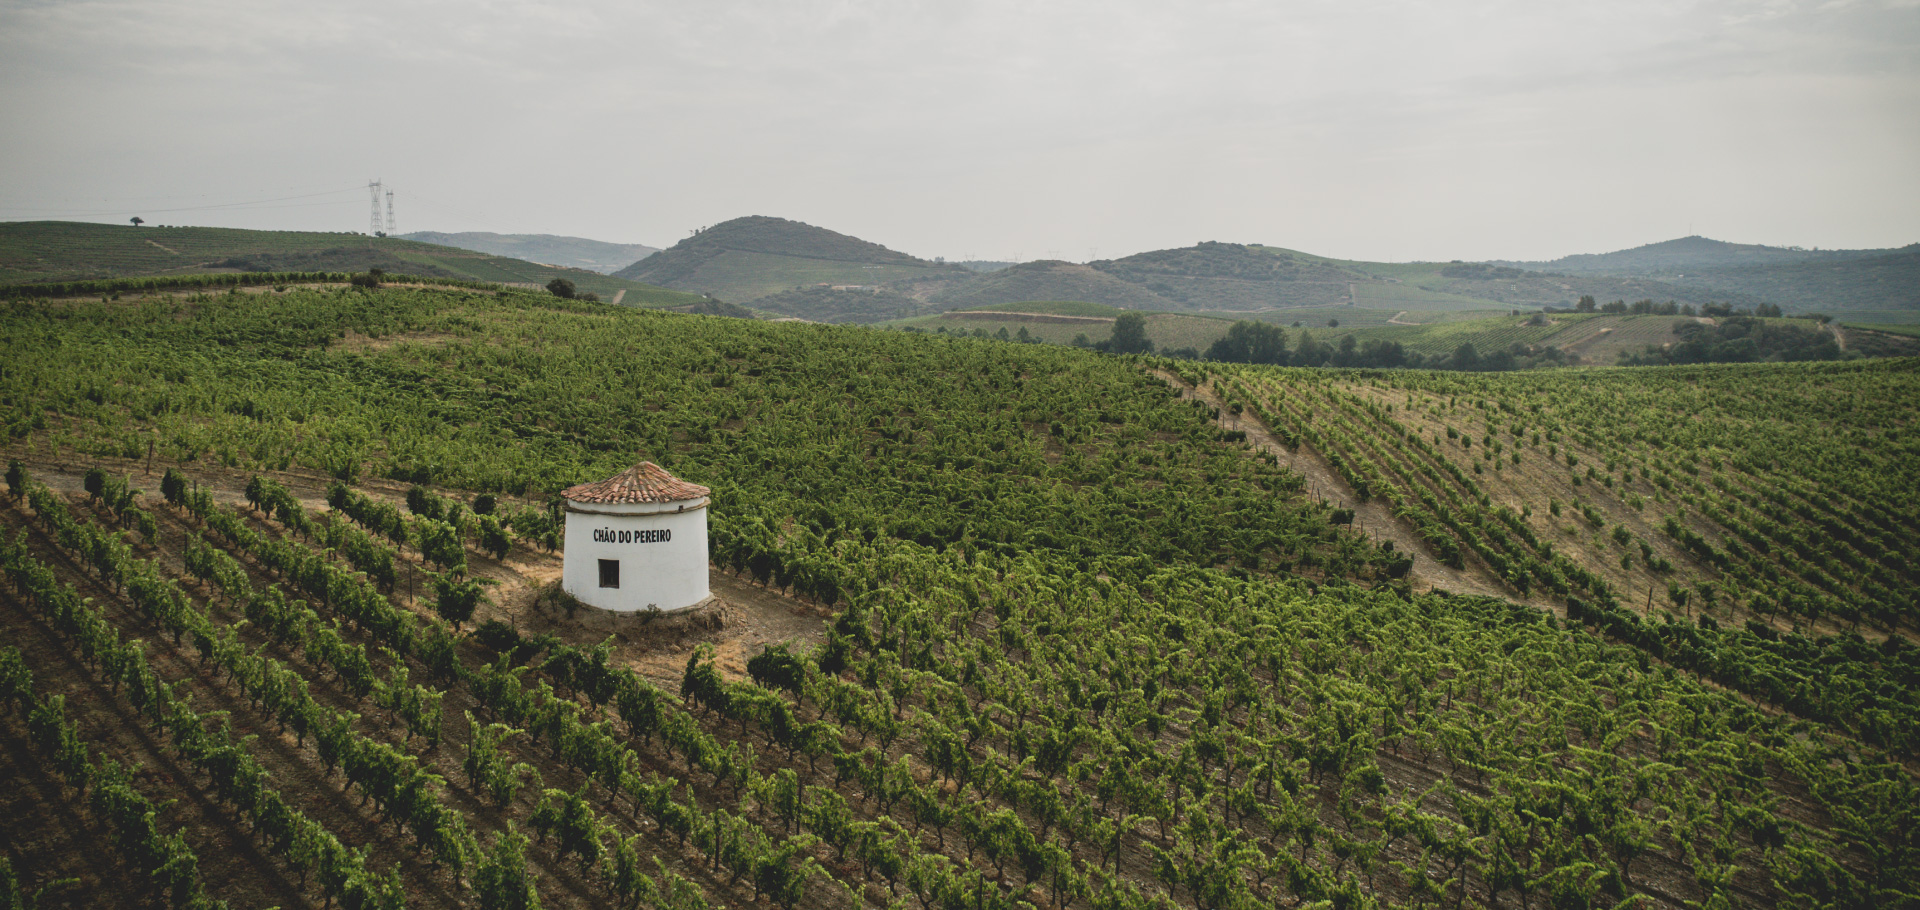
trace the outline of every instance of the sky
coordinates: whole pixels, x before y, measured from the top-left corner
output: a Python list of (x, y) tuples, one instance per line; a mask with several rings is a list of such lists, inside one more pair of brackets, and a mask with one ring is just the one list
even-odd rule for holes
[(1920, 0), (1609, 2), (1137, 2), (714, 0), (698, 3), (349, 0), (0, 0), (0, 220), (55, 219), (366, 232), (371, 178), (393, 190), (398, 230), (550, 233), (667, 247), (701, 227), (756, 213), (802, 220), (930, 258), (1089, 260), (1212, 240), (1259, 243), (1365, 260), (1540, 259), (1625, 248), (1691, 234), (1739, 242), (1830, 248), (1894, 247), (1920, 241)]

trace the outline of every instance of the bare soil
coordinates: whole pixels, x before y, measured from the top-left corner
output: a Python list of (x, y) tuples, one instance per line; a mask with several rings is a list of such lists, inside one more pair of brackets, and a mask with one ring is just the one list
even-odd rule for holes
[[(1303, 441), (1296, 449), (1288, 449), (1256, 416), (1227, 414), (1224, 402), (1209, 388), (1189, 385), (1174, 374), (1155, 370), (1155, 374), (1182, 392), (1183, 396), (1196, 397), (1221, 411), (1222, 428), (1245, 431), (1257, 447), (1278, 457), (1280, 463), (1307, 478), (1309, 494), (1336, 507), (1355, 511), (1355, 529), (1377, 540), (1391, 541), (1397, 550), (1417, 556), (1408, 578), (1416, 591), (1438, 590), (1513, 599), (1514, 593), (1483, 567), (1471, 562), (1465, 570), (1456, 570), (1437, 559), (1411, 524), (1393, 515), (1388, 505), (1380, 500), (1360, 501), (1351, 488), (1333, 470), (1322, 454)], [(1564, 615), (1564, 607), (1557, 609), (1549, 602), (1542, 601), (1532, 605)]]
[[(722, 672), (743, 676), (745, 661), (766, 644), (785, 641), (808, 647), (822, 640), (826, 611), (716, 570), (713, 599), (699, 607), (650, 619), (581, 607), (570, 620), (556, 595), (560, 557), (516, 550), (504, 563), (469, 553), (471, 571), (499, 582), (491, 593), (497, 604), (476, 617), (514, 621), (527, 634), (547, 632), (582, 647), (615, 636), (615, 659), (675, 692), (688, 655), (702, 643), (714, 645)], [(253, 751), (284, 795), (351, 846), (374, 844), (373, 866), (381, 870), (400, 863), (411, 907), (462, 906), (471, 892), (414, 850), (410, 839), (323, 767), (310, 741), (303, 747), (218, 678), (65, 554), (10, 500), (0, 510), (0, 534), (26, 532), (36, 554), (103, 607), (128, 636), (148, 639), (155, 669), (168, 681), (188, 680), (198, 711), (228, 711), (241, 735), (258, 734)], [(94, 693), (83, 702), (70, 695), (70, 716), (85, 718), (101, 753), (146, 769), (142, 789), (155, 801), (178, 800), (171, 812), (200, 855), (210, 894), (239, 906), (313, 907), (319, 903), (220, 806), (190, 768), (173, 762), (139, 719), (94, 681), (90, 669), (66, 657), (68, 647), (8, 592), (0, 593), (0, 640), (35, 648), (27, 656), (44, 691)], [(78, 809), (67, 810), (77, 821), (12, 830), (6, 847), (29, 883), (79, 876), (71, 906), (139, 906), (140, 885), (109, 866), (94, 868), (83, 858), (98, 855), (103, 829), (87, 827)], [(530, 787), (504, 811), (468, 789), (460, 767), (466, 744), (465, 712), (487, 718), (465, 687), (453, 686), (444, 695), (443, 743), (433, 750), (417, 739), (409, 748), (446, 780), (445, 797), (483, 836), (512, 819), (523, 832), (539, 790)], [(409, 742), (406, 730), (384, 711), (339, 689), (327, 672), (244, 626), (242, 638), (300, 671), (324, 707), (361, 713), (361, 733), (396, 744)], [(161, 523), (158, 546), (136, 545), (136, 557), (153, 560), (203, 598), (211, 615), (229, 624), (241, 618), (184, 576), (183, 541), (195, 530), (189, 519), (150, 499), (143, 504)], [(528, 852), (547, 907), (605, 906), (608, 891), (538, 842)], [(666, 837), (640, 841), (642, 857), (657, 856), (723, 906), (751, 904), (751, 886), (708, 871), (701, 854)], [(7, 795), (29, 813), (14, 817), (58, 819), (58, 782), (3, 740), (20, 732), (0, 722), (6, 779), (24, 783)], [(542, 747), (518, 737), (507, 748), (542, 773), (546, 786), (572, 791), (585, 781)], [(84, 463), (31, 464), (35, 479), (64, 494), (77, 513), (93, 513), (81, 486)], [(243, 503), (246, 473), (199, 469), (189, 475), (224, 504)], [(280, 474), (310, 510), (323, 511), (327, 477)], [(136, 485), (157, 487), (157, 479), (124, 462), (102, 466), (134, 475)], [(708, 780), (701, 801), (706, 806), (732, 805), (739, 795), (716, 793)], [(817, 881), (809, 893), (830, 905), (846, 896)], [(277, 581), (240, 553), (256, 588)], [(360, 484), (361, 491), (403, 498), (403, 485)], [(687, 775), (658, 755), (638, 770)], [(426, 602), (405, 596), (406, 569), (395, 601), (425, 613)], [(651, 827), (621, 811), (626, 837)], [(476, 642), (464, 646), (469, 667), (487, 658)], [(279, 531), (257, 517), (249, 522), (264, 534)], [(426, 681), (425, 669), (415, 665), (413, 679)], [(417, 577), (418, 564), (402, 556)]]

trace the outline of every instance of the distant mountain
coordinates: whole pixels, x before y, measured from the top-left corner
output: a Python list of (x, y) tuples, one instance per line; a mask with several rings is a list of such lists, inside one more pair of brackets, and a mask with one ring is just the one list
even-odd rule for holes
[(1350, 304), (1354, 283), (1375, 281), (1374, 276), (1328, 260), (1275, 248), (1218, 242), (1203, 242), (1193, 247), (1145, 252), (1120, 259), (1093, 262), (1091, 268), (1145, 289), (1173, 303), (1168, 309), (1252, 311), (1270, 308)]
[(394, 237), (378, 238), (350, 232), (330, 233), (195, 227), (151, 227), (71, 222), (0, 222), (0, 284), (218, 272), (326, 271), (357, 272), (377, 267), (393, 273), (464, 279), (539, 288), (556, 278), (572, 280), (578, 291), (629, 306), (652, 307), (684, 306), (699, 302), (699, 297), (585, 270), (545, 265), (514, 258)]
[(878, 322), (993, 304), (1071, 300), (1136, 310), (1226, 314), (1247, 313), (1271, 320), (1295, 308), (1353, 307), (1397, 311), (1480, 311), (1571, 307), (1584, 295), (1601, 302), (1650, 300), (1702, 306), (1714, 302), (1750, 308), (1771, 301), (1792, 312), (1822, 311), (1894, 322), (1920, 306), (1920, 247), (1889, 251), (1812, 251), (1738, 244), (1691, 237), (1608, 254), (1569, 257), (1549, 263), (1509, 262), (1391, 263), (1341, 260), (1270, 246), (1212, 241), (1083, 264), (1048, 260), (992, 269), (994, 264), (930, 261), (833, 230), (781, 218), (753, 216), (722, 222), (618, 271), (614, 276), (677, 289), (817, 322)]
[(1260, 312), (1307, 307), (1348, 306), (1430, 311), (1538, 308), (1573, 305), (1584, 294), (1603, 301), (1648, 299), (1700, 304), (1709, 300), (1659, 281), (1598, 276), (1557, 276), (1483, 263), (1388, 263), (1332, 259), (1275, 247), (1206, 241), (1193, 247), (1153, 251), (1090, 264), (1093, 268), (1171, 301), (1171, 309), (1208, 312)]
[(1495, 265), (1566, 274), (1597, 273), (1627, 276), (1673, 276), (1694, 269), (1781, 265), (1809, 261), (1832, 262), (1883, 255), (1894, 250), (1808, 250), (1800, 248), (1731, 243), (1695, 235), (1608, 253), (1573, 255), (1550, 261), (1492, 261)]
[(660, 252), (613, 273), (618, 277), (709, 295), (735, 303), (748, 303), (792, 289), (815, 286), (868, 288), (916, 278), (970, 276), (961, 266), (924, 260), (875, 243), (800, 222), (765, 216), (750, 216), (731, 220), (705, 229)]
[(1889, 252), (1851, 251), (1868, 255), (1829, 259), (1814, 259), (1735, 266), (1695, 267), (1674, 281), (1762, 299), (1778, 304), (1790, 312), (1822, 312), (1888, 322), (1912, 322), (1920, 319), (1920, 243)]
[(557, 266), (585, 269), (605, 274), (611, 274), (657, 252), (658, 248), (637, 244), (621, 244), (568, 236), (541, 234), (501, 234), (486, 232), (443, 233), (439, 232), (416, 232), (399, 236), (404, 239), (447, 246)]
[(1661, 281), (1676, 288), (1676, 293), (1692, 297), (1711, 297), (1744, 304), (1749, 301), (1778, 304), (1789, 312), (1818, 312), (1891, 321), (1909, 321), (1920, 317), (1920, 243), (1896, 249), (1819, 250), (1732, 243), (1692, 236), (1610, 253), (1570, 256), (1546, 262), (1502, 262), (1495, 265), (1563, 275)]

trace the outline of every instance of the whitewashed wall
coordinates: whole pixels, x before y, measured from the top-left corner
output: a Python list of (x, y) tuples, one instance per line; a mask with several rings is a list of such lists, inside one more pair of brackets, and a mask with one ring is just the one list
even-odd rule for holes
[[(651, 604), (664, 611), (689, 607), (709, 597), (707, 517), (707, 499), (661, 504), (567, 503), (563, 580), (563, 589), (582, 602), (608, 610), (625, 612), (645, 610)], [(600, 588), (599, 559), (620, 560), (620, 588)]]

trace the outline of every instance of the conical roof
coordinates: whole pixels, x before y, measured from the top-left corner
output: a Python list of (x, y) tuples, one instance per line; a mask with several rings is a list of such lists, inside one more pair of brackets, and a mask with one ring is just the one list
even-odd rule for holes
[(710, 488), (680, 480), (653, 462), (643, 462), (606, 480), (575, 485), (562, 492), (563, 497), (573, 502), (610, 504), (621, 503), (659, 503), (692, 500), (710, 496)]

